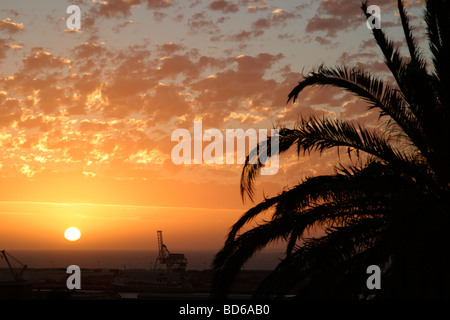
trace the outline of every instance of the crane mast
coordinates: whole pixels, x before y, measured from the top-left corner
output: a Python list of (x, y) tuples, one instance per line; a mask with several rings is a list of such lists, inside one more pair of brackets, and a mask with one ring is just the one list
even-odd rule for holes
[(170, 253), (166, 246), (163, 242), (162, 231), (158, 230), (160, 231), (157, 231), (158, 249), (158, 255), (157, 259), (155, 263), (155, 270), (158, 263), (158, 261), (160, 265), (164, 265), (167, 264), (168, 257), (170, 256)]

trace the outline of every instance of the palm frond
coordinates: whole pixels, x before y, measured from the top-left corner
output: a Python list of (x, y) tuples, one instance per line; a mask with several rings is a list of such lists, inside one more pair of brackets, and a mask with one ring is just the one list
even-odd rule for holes
[(432, 59), (434, 66), (434, 71), (438, 79), (444, 81), (442, 82), (448, 84), (450, 73), (450, 62), (447, 60), (450, 55), (450, 27), (448, 23), (450, 18), (449, 14), (450, 10), (450, 5), (447, 1), (427, 0), (424, 18), (427, 26), (427, 32), (430, 50), (432, 54)]
[(415, 64), (420, 64), (420, 66), (423, 62), (423, 59), (418, 51), (417, 42), (416, 42), (412, 33), (412, 30), (409, 24), (409, 19), (407, 18), (407, 14), (404, 7), (403, 2), (402, 0), (397, 1), (398, 5), (399, 13), (401, 20), (404, 33), (406, 42), (407, 44), (411, 59), (411, 62)]
[(222, 298), (226, 296), (234, 279), (245, 262), (268, 244), (278, 239), (284, 238), (290, 231), (292, 227), (292, 223), (287, 223), (286, 218), (281, 219), (275, 219), (255, 227), (241, 235), (233, 241), (228, 243), (216, 254), (213, 264), (214, 276), (212, 282), (212, 298)]
[[(307, 120), (303, 120), (297, 128), (291, 129), (284, 128), (279, 131), (280, 150), (280, 154), (286, 151), (291, 147), (296, 145), (298, 153), (317, 151), (322, 152), (331, 148), (344, 147), (363, 152), (387, 163), (390, 163), (403, 169), (408, 169), (415, 160), (389, 144), (388, 140), (358, 125), (355, 125), (349, 122), (336, 119), (319, 118), (311, 118)], [(241, 194), (247, 193), (252, 200), (253, 194), (253, 182), (256, 178), (259, 170), (262, 166), (261, 162), (250, 158), (259, 156), (258, 152), (252, 152), (246, 159), (241, 176)], [(269, 149), (270, 142), (270, 139), (263, 145)], [(270, 155), (270, 149), (266, 152)]]
[[(384, 223), (382, 218), (363, 218), (345, 226), (339, 227), (329, 228), (326, 235), (322, 237), (309, 239), (291, 255), (284, 259), (261, 285), (255, 293), (255, 297), (263, 297), (267, 298), (274, 294), (281, 297), (287, 293), (300, 283), (303, 283), (303, 290), (307, 290), (309, 286), (305, 285), (304, 281), (313, 281), (312, 286), (317, 286), (319, 290), (324, 290), (321, 295), (322, 297), (326, 296), (326, 291), (330, 290), (334, 287), (333, 282), (346, 277), (343, 269), (339, 267), (344, 263), (352, 259), (375, 245), (377, 235), (383, 227)], [(332, 282), (324, 281), (324, 277)], [(341, 274), (337, 273), (338, 270), (342, 272)], [(310, 295), (309, 298), (315, 298)], [(318, 283), (322, 283), (321, 287)]]
[(352, 68), (344, 66), (331, 68), (322, 66), (311, 72), (292, 90), (288, 96), (288, 102), (295, 102), (302, 90), (310, 86), (317, 85), (324, 86), (328, 85), (338, 87), (348, 91), (369, 103), (369, 108), (376, 108), (380, 109), (380, 117), (385, 116), (389, 116), (407, 136), (411, 141), (424, 155), (428, 154), (423, 135), (423, 130), (417, 119), (410, 109), (403, 96), (398, 89), (379, 79), (369, 72), (365, 72), (356, 68)]
[[(406, 73), (406, 69), (407, 63), (401, 55), (399, 49), (395, 45), (393, 41), (388, 38), (382, 29), (373, 28), (372, 31), (374, 37), (377, 43), (383, 54), (385, 61), (385, 63), (391, 72), (395, 79), (402, 93), (405, 93), (406, 89), (407, 89), (403, 81), (404, 76)], [(366, 17), (370, 18), (371, 15), (367, 12), (367, 1), (362, 3), (361, 8)], [(410, 100), (408, 96), (405, 96), (405, 99), (409, 102)]]

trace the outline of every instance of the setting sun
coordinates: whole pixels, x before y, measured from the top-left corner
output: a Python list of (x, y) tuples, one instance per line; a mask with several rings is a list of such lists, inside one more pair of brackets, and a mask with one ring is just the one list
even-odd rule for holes
[(81, 235), (81, 233), (79, 229), (73, 227), (66, 229), (66, 230), (64, 234), (65, 238), (70, 241), (75, 241), (79, 239)]

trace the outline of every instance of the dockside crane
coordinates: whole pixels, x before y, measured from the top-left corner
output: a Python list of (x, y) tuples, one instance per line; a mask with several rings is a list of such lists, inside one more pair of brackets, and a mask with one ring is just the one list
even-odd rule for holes
[(162, 231), (158, 230), (157, 232), (158, 248), (158, 256), (155, 262), (154, 269), (160, 268), (164, 266), (169, 271), (185, 271), (187, 264), (187, 259), (184, 254), (176, 253), (170, 253), (167, 247), (163, 242)]
[[(22, 276), (24, 272), (27, 268), (27, 265), (23, 263), (9, 253), (4, 250), (2, 250), (1, 252), (0, 250), (1, 256), (1, 258), (5, 260), (8, 266), (15, 281), (23, 281)], [(15, 271), (10, 262), (8, 258), (8, 257), (18, 263), (21, 267), (21, 269), (17, 271)]]

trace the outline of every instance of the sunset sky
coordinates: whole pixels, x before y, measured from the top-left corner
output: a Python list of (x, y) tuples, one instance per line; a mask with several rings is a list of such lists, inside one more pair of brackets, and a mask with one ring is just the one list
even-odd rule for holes
[[(377, 114), (367, 111), (362, 103), (349, 94), (337, 90), (313, 88), (304, 92), (296, 104), (286, 104), (288, 94), (306, 72), (323, 63), (327, 65), (348, 64), (387, 74), (382, 59), (359, 7), (362, 1), (326, 0), (241, 0), (108, 0), (63, 1), (59, 0), (2, 0), (0, 4), (0, 249), (125, 249), (156, 250), (156, 230), (162, 230), (168, 247), (176, 251), (191, 249), (216, 250), (220, 248), (229, 228), (252, 203), (241, 199), (239, 188), (241, 165), (173, 164), (170, 151), (177, 143), (170, 140), (172, 132), (181, 127), (192, 131), (194, 121), (202, 120), (204, 129), (269, 129), (279, 125), (292, 127), (301, 116), (333, 116), (357, 120), (367, 126), (378, 126)], [(308, 176), (330, 172), (338, 159), (335, 152), (297, 157), (295, 153), (282, 155), (277, 175), (261, 177), (257, 186), (255, 201), (274, 194)], [(369, 2), (381, 7), (382, 28), (396, 40), (401, 40), (396, 1), (376, 0)], [(412, 23), (423, 40), (422, 1), (410, 0), (408, 4)], [(68, 30), (66, 9), (69, 5), (78, 5), (81, 10), (81, 30)], [(71, 243), (63, 238), (64, 230), (74, 225), (83, 232), (80, 240)]]

